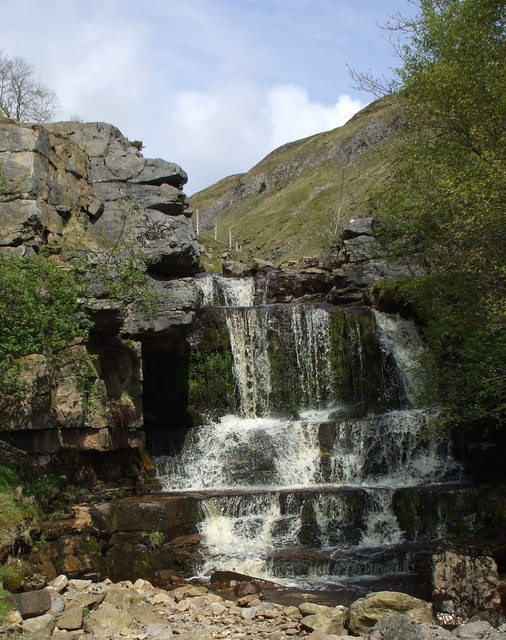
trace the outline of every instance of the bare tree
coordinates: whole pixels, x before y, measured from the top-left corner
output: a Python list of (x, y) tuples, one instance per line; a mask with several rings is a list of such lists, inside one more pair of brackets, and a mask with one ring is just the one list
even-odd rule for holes
[(40, 81), (34, 78), (34, 68), (21, 57), (11, 58), (0, 51), (0, 114), (20, 122), (46, 122), (53, 118), (58, 109), (58, 101), (55, 93)]

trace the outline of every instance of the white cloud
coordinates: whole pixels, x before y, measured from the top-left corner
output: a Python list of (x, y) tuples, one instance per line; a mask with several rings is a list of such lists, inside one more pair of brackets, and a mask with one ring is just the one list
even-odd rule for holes
[(311, 101), (305, 88), (293, 85), (279, 85), (269, 90), (267, 94), (267, 107), (272, 128), (270, 143), (273, 149), (287, 142), (309, 136), (313, 134), (341, 126), (366, 104), (345, 94), (341, 95), (333, 105), (326, 105)]
[(243, 83), (218, 87), (208, 90), (186, 90), (178, 92), (159, 121), (165, 123), (159, 129), (155, 144), (147, 143), (146, 154), (165, 157), (181, 164), (189, 174), (188, 192), (199, 190), (228, 175), (248, 170), (268, 153), (280, 145), (342, 125), (366, 104), (342, 94), (334, 104), (327, 105), (311, 101), (305, 88), (293, 85), (279, 85), (269, 88)]

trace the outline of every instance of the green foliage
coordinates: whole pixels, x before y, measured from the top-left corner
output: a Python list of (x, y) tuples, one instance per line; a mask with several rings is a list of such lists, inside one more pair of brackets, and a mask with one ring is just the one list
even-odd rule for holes
[(14, 592), (19, 590), (23, 583), (24, 573), (22, 564), (15, 561), (0, 566), (0, 581), (9, 592)]
[(9, 594), (9, 592), (3, 589), (0, 589), (0, 624), (4, 618), (5, 619), (8, 614), (12, 609), (12, 606), (2, 597)]
[(159, 295), (147, 274), (143, 251), (138, 239), (130, 235), (126, 224), (140, 215), (135, 204), (125, 196), (118, 200), (118, 214), (121, 224), (116, 237), (111, 237), (103, 233), (94, 241), (88, 236), (85, 230), (75, 223), (67, 229), (63, 246), (62, 257), (80, 271), (88, 289), (85, 297), (103, 297), (117, 301), (123, 305), (131, 305), (134, 310), (149, 317), (154, 314), (159, 300)]
[(77, 301), (82, 292), (82, 286), (73, 272), (62, 268), (53, 262), (40, 256), (33, 256), (23, 258), (0, 256), (0, 330), (2, 337), (0, 344), (0, 389), (20, 392), (22, 388), (19, 382), (20, 363), (16, 360), (30, 354), (41, 354), (47, 357), (50, 368), (54, 371), (60, 367), (65, 359), (70, 341), (77, 337), (85, 338), (87, 334), (87, 324), (84, 320)]
[(420, 0), (420, 15), (406, 26), (411, 30), (411, 42), (403, 48), (398, 76), (402, 87), (397, 99), (409, 122), (404, 136), (393, 150), (393, 178), (379, 199), (378, 210), (398, 251), (417, 253), (424, 257), (428, 276), (405, 283), (405, 295), (423, 321), (432, 359), (434, 384), (443, 403), (461, 411), (467, 421), (506, 420), (505, 274), (506, 220), (504, 213), (504, 185), (506, 181), (506, 97), (504, 82), (506, 75), (506, 7), (495, 0)]
[(85, 489), (68, 484), (64, 477), (48, 473), (39, 476), (24, 483), (23, 490), (26, 496), (31, 496), (42, 511), (46, 513), (51, 513), (53, 516), (58, 517), (64, 514), (65, 508), (68, 504), (74, 503), (80, 499)]
[(22, 483), (17, 474), (11, 466), (0, 460), (0, 548), (10, 546), (20, 534), (27, 531), (30, 525), (36, 518), (38, 513), (30, 501), (23, 496), (22, 487)]

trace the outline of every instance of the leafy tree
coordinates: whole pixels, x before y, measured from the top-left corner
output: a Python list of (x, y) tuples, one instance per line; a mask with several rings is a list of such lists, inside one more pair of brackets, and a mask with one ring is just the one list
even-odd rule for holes
[(10, 118), (19, 122), (46, 122), (53, 118), (58, 109), (58, 101), (55, 93), (40, 81), (35, 79), (33, 66), (20, 57), (11, 58), (0, 51), (0, 115)]
[(354, 75), (362, 85), (377, 92), (386, 90), (406, 116), (406, 128), (394, 151), (391, 180), (378, 198), (378, 211), (398, 249), (422, 254), (428, 274), (404, 285), (404, 293), (414, 303), (425, 324), (425, 333), (431, 348), (434, 386), (446, 404), (459, 410), (469, 422), (506, 421), (506, 318), (505, 275), (506, 220), (504, 186), (506, 182), (506, 5), (498, 0), (417, 0), (419, 14), (412, 20), (397, 19), (389, 28), (402, 30), (410, 36), (410, 41), (398, 50), (401, 62), (393, 82), (386, 85), (367, 76)]

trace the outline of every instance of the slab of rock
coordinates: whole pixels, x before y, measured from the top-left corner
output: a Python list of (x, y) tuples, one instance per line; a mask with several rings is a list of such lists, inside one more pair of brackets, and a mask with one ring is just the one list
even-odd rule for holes
[(131, 589), (116, 588), (112, 588), (106, 592), (104, 601), (122, 610), (127, 611), (133, 606), (138, 605), (144, 601), (144, 597), (136, 591)]
[(132, 626), (135, 618), (126, 611), (121, 610), (109, 603), (102, 603), (96, 610), (92, 611), (83, 623), (83, 627), (86, 632), (100, 637), (111, 636), (120, 632), (123, 628)]
[(22, 626), (23, 632), (37, 634), (41, 636), (50, 636), (54, 630), (56, 625), (56, 620), (51, 614), (47, 613), (46, 614), (26, 620), (25, 619)]
[(61, 629), (70, 631), (80, 629), (82, 625), (83, 619), (83, 613), (84, 609), (80, 606), (75, 606), (67, 609), (58, 617), (57, 621), (57, 625), (59, 629)]
[(498, 607), (501, 601), (498, 589), (499, 581), (496, 563), (492, 558), (485, 556), (474, 558), (447, 551), (443, 554), (433, 555), (432, 588), (432, 600), (437, 621), (444, 626), (455, 626), (463, 623), (480, 612), (494, 609)]
[(395, 613), (400, 614), (405, 614), (410, 618), (417, 621), (431, 624), (433, 620), (432, 608), (430, 604), (422, 600), (400, 592), (394, 592), (385, 591), (370, 594), (352, 603), (349, 612), (349, 619), (348, 626), (350, 632), (356, 635), (367, 634), (372, 627), (386, 615)]
[(301, 622), (301, 628), (309, 632), (320, 631), (326, 634), (342, 635), (344, 632), (344, 628), (345, 614), (341, 617), (333, 619), (321, 613), (312, 614), (303, 618)]
[(60, 593), (63, 592), (69, 583), (68, 577), (62, 574), (51, 580), (48, 584), (52, 589)]
[(51, 609), (51, 594), (45, 589), (39, 590), (15, 594), (6, 596), (6, 600), (16, 609), (20, 612), (21, 616), (25, 619), (43, 615)]

